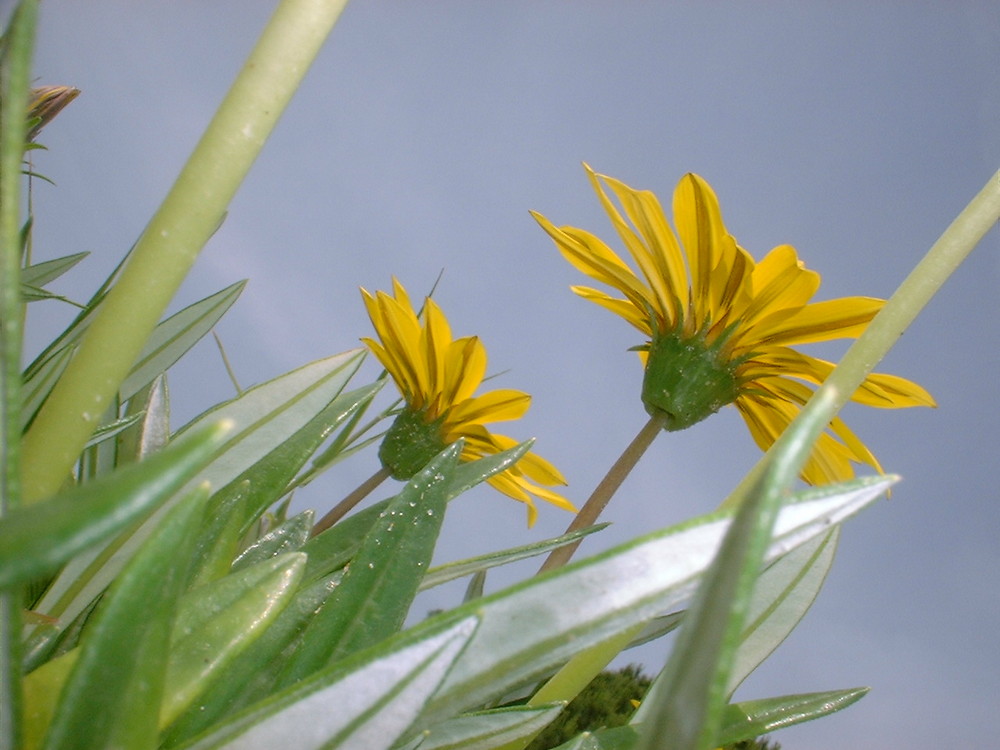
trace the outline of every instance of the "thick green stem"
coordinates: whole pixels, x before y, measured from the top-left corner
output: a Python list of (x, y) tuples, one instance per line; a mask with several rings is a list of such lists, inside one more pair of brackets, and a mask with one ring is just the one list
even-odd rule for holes
[(117, 390), (203, 246), (221, 222), (228, 205), (341, 12), (347, 0), (282, 0), (223, 102), (167, 196), (140, 239), (120, 278), (109, 294), (62, 378), (37, 416), (25, 440), (23, 452), (23, 482), (25, 503), (45, 499), (61, 485), (102, 414), (108, 409)]
[[(862, 334), (852, 345), (820, 388), (835, 390), (836, 396), (834, 414), (843, 406), (944, 283), (984, 236), (1000, 219), (1000, 172), (998, 170), (951, 224), (907, 277)], [(734, 490), (720, 507), (727, 508), (739, 504), (777, 448), (776, 444)], [(797, 423), (816, 400), (815, 396), (797, 418)]]
[[(31, 61), (37, 20), (37, 0), (23, 0), (15, 10), (3, 40), (3, 53), (0, 59), (0, 517), (21, 502), (20, 461), (21, 355), (24, 313), (20, 290), (21, 168), (27, 130), (26, 123)], [(0, 748), (20, 747), (21, 735), (21, 654), (20, 643), (22, 596), (21, 587), (0, 591)]]

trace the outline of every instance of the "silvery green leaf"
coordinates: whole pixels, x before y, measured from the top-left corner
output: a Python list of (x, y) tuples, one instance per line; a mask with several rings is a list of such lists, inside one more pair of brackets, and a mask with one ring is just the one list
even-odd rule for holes
[(502, 565), (543, 554), (607, 527), (608, 523), (601, 523), (593, 526), (543, 541), (440, 565), (430, 569), (421, 584), (421, 591), (449, 581)]
[[(414, 628), (411, 633), (447, 617), (458, 617), (475, 613), (483, 619), (480, 627), (429, 706), (424, 720), (435, 721), (485, 703), (519, 684), (546, 676), (584, 649), (608, 639), (682, 603), (695, 589), (701, 575), (711, 562), (731, 521), (731, 515), (717, 513), (660, 531), (460, 607)], [(881, 477), (809, 494), (811, 499), (782, 508), (765, 559), (770, 562), (859, 511), (882, 494), (894, 478)]]
[(529, 741), (555, 719), (563, 709), (564, 703), (536, 706), (519, 706), (472, 713), (449, 719), (426, 730), (404, 746), (399, 746), (397, 750), (490, 750), (518, 740)]
[(184, 750), (252, 750), (287, 747), (297, 750), (388, 750), (415, 720), (475, 630), (477, 618), (472, 615), (443, 628), (427, 629), (420, 640), (403, 639), (360, 653), (348, 663), (334, 666), (268, 700), (251, 707), (222, 726), (183, 746)]
[(754, 591), (748, 616), (734, 660), (733, 669), (726, 691), (730, 696), (749, 674), (783, 641), (812, 605), (833, 563), (840, 529), (835, 528), (817, 537), (780, 558), (761, 574)]

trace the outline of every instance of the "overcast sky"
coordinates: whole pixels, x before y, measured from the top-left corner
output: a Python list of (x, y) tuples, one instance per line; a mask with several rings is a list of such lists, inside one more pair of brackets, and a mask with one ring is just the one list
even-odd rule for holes
[[(444, 270), (437, 296), (457, 335), (480, 334), (490, 353), (491, 371), (509, 370), (497, 384), (533, 393), (533, 410), (509, 435), (539, 438), (535, 448), (568, 475), (571, 498), (581, 503), (643, 421), (636, 332), (618, 318), (570, 294), (568, 285), (582, 281), (528, 215), (529, 208), (615, 240), (579, 163), (658, 193), (665, 204), (682, 173), (697, 171), (716, 189), (729, 229), (757, 259), (776, 244), (791, 243), (824, 280), (818, 299), (857, 294), (886, 297), (1000, 163), (1000, 4), (980, 3), (359, 2), (348, 9), (177, 300), (186, 305), (242, 278), (251, 279), (245, 294), (218, 329), (244, 386), (350, 347), (371, 330), (356, 288), (387, 288), (393, 273), (417, 296)], [(941, 408), (887, 412), (849, 407), (843, 415), (889, 470), (906, 478), (893, 495), (848, 524), (826, 589), (799, 629), (739, 692), (741, 699), (870, 684), (872, 694), (844, 713), (774, 735), (787, 750), (875, 747), (972, 747), (995, 741), (1000, 659), (994, 631), (1000, 618), (1000, 517), (994, 470), (997, 440), (999, 234), (993, 230), (880, 368), (917, 380), (934, 394)], [(56, 289), (84, 299), (129, 248), (173, 180), (274, 6), (262, 1), (45, 0), (35, 67), (38, 83), (76, 85), (84, 92), (44, 133), (35, 167), (58, 185), (35, 184), (35, 255), (40, 260), (86, 250), (94, 254)], [(686, 432), (662, 435), (607, 511), (612, 527), (587, 544), (591, 551), (713, 509), (760, 456), (736, 411), (728, 409)], [(558, 534), (569, 515), (547, 506), (529, 532), (521, 506), (484, 487), (452, 504), (439, 551), (442, 562)], [(205, 342), (171, 378), (175, 427), (231, 392), (214, 348)], [(323, 511), (376, 469), (374, 450), (355, 457), (296, 499)], [(51, 336), (70, 316), (53, 302), (31, 306), (32, 346)], [(459, 586), (428, 596), (425, 607), (452, 606), (462, 594)], [(489, 590), (532, 573), (533, 564), (490, 577)], [(640, 653), (648, 672), (660, 668), (664, 645)], [(835, 358), (844, 346), (815, 350)]]

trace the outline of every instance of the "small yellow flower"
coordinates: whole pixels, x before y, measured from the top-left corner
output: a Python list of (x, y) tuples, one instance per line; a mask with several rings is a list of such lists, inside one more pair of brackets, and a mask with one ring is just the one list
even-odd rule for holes
[[(425, 299), (423, 318), (418, 317), (403, 286), (393, 278), (393, 296), (379, 290), (375, 296), (361, 289), (366, 308), (380, 340), (361, 338), (393, 378), (406, 404), (385, 436), (379, 454), (384, 466), (398, 479), (408, 479), (444, 448), (462, 437), (466, 441), (460, 459), (469, 462), (514, 447), (519, 441), (489, 432), (485, 424), (519, 419), (530, 408), (530, 394), (508, 389), (494, 390), (478, 396), (474, 395), (486, 374), (487, 352), (477, 336), (453, 339), (447, 319), (432, 298)], [(529, 527), (535, 522), (537, 514), (532, 495), (573, 513), (577, 509), (564, 497), (539, 485), (566, 485), (565, 479), (552, 464), (530, 451), (513, 466), (487, 480), (495, 489), (527, 505)]]
[[(777, 246), (757, 263), (726, 230), (716, 195), (703, 179), (690, 173), (681, 179), (673, 196), (674, 233), (656, 196), (595, 172), (585, 165), (593, 186), (614, 227), (640, 271), (640, 277), (598, 237), (575, 227), (557, 227), (538, 213), (533, 214), (569, 262), (586, 275), (623, 293), (623, 299), (589, 287), (573, 286), (573, 292), (621, 316), (650, 339), (637, 348), (644, 364), (643, 400), (648, 412), (664, 417), (666, 430), (684, 429), (730, 403), (736, 404), (761, 450), (770, 447), (813, 393), (808, 384), (820, 385), (834, 365), (795, 351), (794, 345), (858, 336), (885, 302), (877, 298), (853, 297), (810, 303), (820, 284), (820, 274), (806, 269), (791, 245)], [(801, 476), (816, 485), (854, 477), (854, 461), (882, 470), (875, 458), (857, 436), (837, 417), (821, 437)], [(932, 397), (920, 386), (895, 375), (871, 374), (852, 398), (869, 406), (888, 408), (935, 405)], [(607, 193), (618, 199), (625, 217)]]

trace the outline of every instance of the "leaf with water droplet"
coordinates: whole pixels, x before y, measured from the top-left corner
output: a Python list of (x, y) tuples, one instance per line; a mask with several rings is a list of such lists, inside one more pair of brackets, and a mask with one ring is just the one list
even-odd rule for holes
[(308, 626), (301, 645), (289, 662), (280, 680), (280, 686), (290, 685), (350, 654), (385, 639), (400, 629), (432, 556), (441, 525), (451, 483), (448, 477), (458, 464), (462, 443), (458, 442), (446, 449), (408, 483), (366, 535), (337, 589), (324, 607)]

